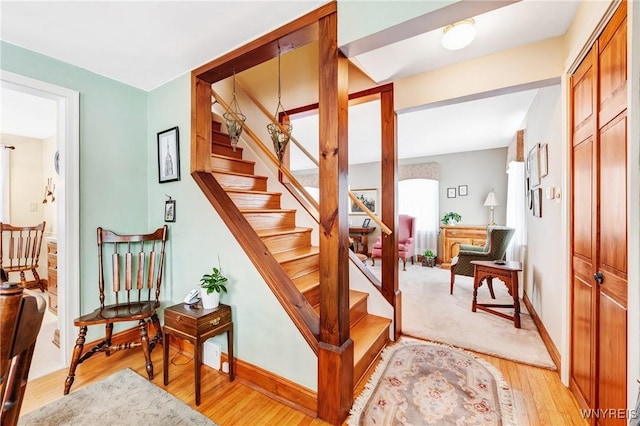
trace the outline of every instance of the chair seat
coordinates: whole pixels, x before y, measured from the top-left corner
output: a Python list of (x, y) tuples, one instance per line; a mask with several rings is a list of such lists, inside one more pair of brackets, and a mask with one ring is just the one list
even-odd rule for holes
[(113, 323), (123, 321), (139, 320), (151, 317), (159, 306), (155, 301), (143, 302), (135, 302), (127, 304), (115, 304), (106, 306), (102, 309), (97, 309), (91, 313), (81, 316), (74, 320), (74, 325), (77, 326), (106, 323)]

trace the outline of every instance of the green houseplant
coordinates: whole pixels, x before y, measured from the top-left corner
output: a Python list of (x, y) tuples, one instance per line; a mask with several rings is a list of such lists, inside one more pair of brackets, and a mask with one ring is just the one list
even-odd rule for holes
[(441, 220), (441, 222), (445, 225), (453, 225), (456, 223), (461, 221), (461, 215), (455, 212), (446, 212)]
[(212, 267), (212, 273), (203, 275), (200, 280), (201, 296), (203, 308), (208, 309), (216, 308), (219, 304), (220, 292), (227, 292), (226, 282), (228, 284), (228, 278), (223, 275), (221, 268)]
[(430, 250), (426, 250), (423, 255), (422, 258), (422, 266), (426, 266), (431, 267), (435, 266), (435, 254)]

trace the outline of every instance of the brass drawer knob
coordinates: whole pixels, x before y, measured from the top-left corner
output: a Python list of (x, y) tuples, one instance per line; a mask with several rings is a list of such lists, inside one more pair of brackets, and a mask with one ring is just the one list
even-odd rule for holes
[(220, 322), (220, 317), (218, 317), (210, 321), (211, 324), (215, 326), (219, 324)]
[(178, 315), (176, 319), (177, 321), (181, 321), (182, 320), (182, 316), (180, 315)]

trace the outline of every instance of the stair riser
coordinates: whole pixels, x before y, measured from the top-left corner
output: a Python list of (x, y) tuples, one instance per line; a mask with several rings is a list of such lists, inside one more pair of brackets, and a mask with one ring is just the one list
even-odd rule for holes
[(221, 131), (222, 124), (221, 123), (214, 120), (212, 120), (212, 131)]
[(315, 306), (319, 304), (320, 302), (320, 296), (319, 285), (318, 285), (304, 292), (303, 294), (311, 306)]
[(254, 229), (263, 229), (283, 227), (295, 227), (295, 212), (284, 212), (262, 213), (256, 213), (244, 212), (244, 215)]
[(367, 298), (364, 298), (356, 304), (350, 308), (350, 325), (352, 326), (356, 324), (360, 320), (366, 316), (368, 312), (367, 309)]
[(242, 148), (237, 146), (236, 151), (233, 151), (233, 148), (229, 141), (227, 140), (226, 144), (213, 142), (211, 150), (212, 154), (222, 155), (235, 158), (242, 159), (243, 154), (242, 153)]
[(288, 250), (299, 248), (307, 247), (311, 245), (311, 231), (305, 231), (303, 232), (299, 232), (292, 234), (289, 233), (281, 235), (275, 235), (261, 238), (272, 254)]
[(281, 263), (282, 267), (291, 278), (295, 278), (312, 272), (318, 270), (319, 264), (319, 254), (315, 254), (308, 256)]
[(354, 378), (356, 381), (359, 380), (376, 357), (386, 344), (388, 340), (388, 332), (383, 332), (385, 333), (381, 333), (366, 353), (366, 355), (360, 359), (357, 363), (354, 368)]
[(267, 191), (267, 181), (266, 177), (252, 176), (239, 176), (222, 173), (213, 172), (213, 175), (221, 186), (226, 189), (230, 188), (261, 191)]
[(230, 138), (228, 134), (217, 131), (214, 129), (212, 129), (212, 141), (215, 143), (226, 144), (230, 144)]
[(237, 173), (248, 174), (254, 174), (254, 164), (244, 162), (236, 161), (232, 159), (216, 157), (212, 157), (211, 164), (212, 168), (216, 170), (229, 171)]
[(237, 193), (229, 192), (228, 194), (239, 209), (249, 209), (253, 208), (258, 209), (280, 209), (280, 194), (271, 194)]

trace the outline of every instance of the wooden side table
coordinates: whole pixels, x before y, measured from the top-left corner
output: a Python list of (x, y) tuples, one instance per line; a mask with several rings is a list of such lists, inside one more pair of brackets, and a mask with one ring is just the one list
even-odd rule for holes
[[(478, 309), (488, 312), (513, 321), (515, 328), (521, 328), (520, 319), (520, 308), (518, 278), (518, 271), (522, 270), (521, 262), (509, 261), (503, 264), (499, 264), (492, 261), (470, 261), (474, 266), (474, 284), (472, 310), (474, 313)], [(513, 304), (495, 304), (477, 303), (477, 292), (485, 278), (489, 287), (491, 288), (493, 278), (497, 278), (504, 282), (507, 288), (509, 293), (513, 298)], [(495, 310), (490, 308), (513, 308), (515, 312), (513, 316)]]
[(169, 335), (173, 334), (192, 343), (194, 347), (195, 395), (196, 405), (200, 405), (200, 372), (202, 357), (202, 345), (204, 341), (223, 332), (227, 332), (229, 371), (229, 382), (234, 380), (233, 331), (233, 326), (230, 306), (221, 304), (216, 309), (205, 309), (199, 305), (186, 305), (182, 303), (164, 309), (164, 317), (163, 364), (164, 384), (168, 386), (169, 380), (168, 368), (169, 358)]
[(349, 234), (359, 234), (353, 237), (354, 241), (358, 242), (362, 247), (359, 251), (356, 249), (360, 247), (354, 247), (355, 252), (363, 254), (369, 257), (368, 246), (368, 234), (369, 234), (375, 231), (376, 227), (349, 227)]

